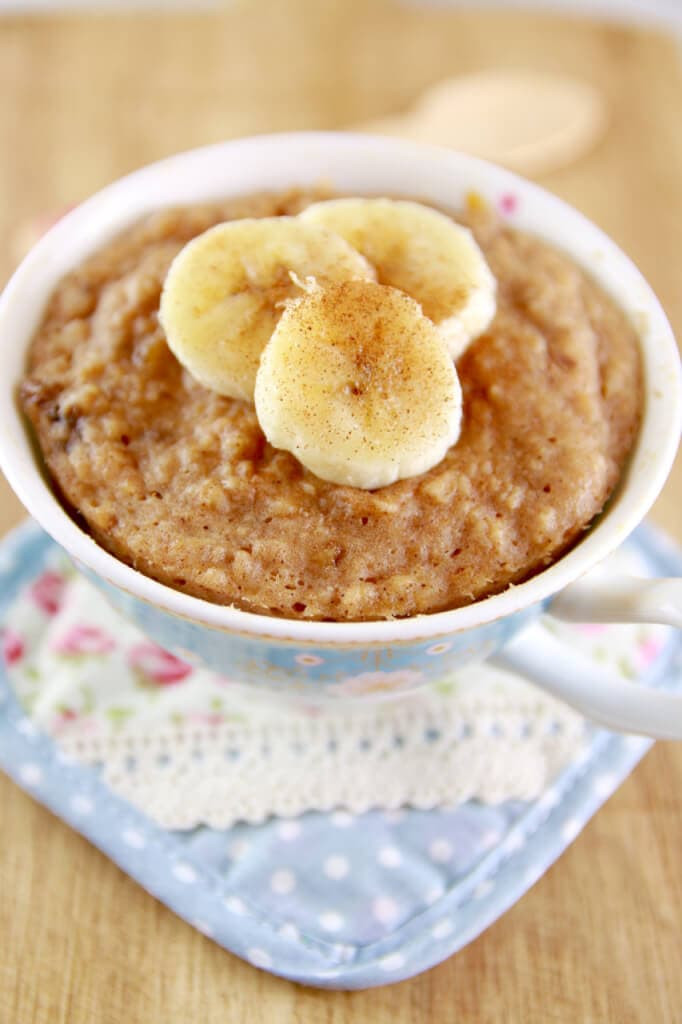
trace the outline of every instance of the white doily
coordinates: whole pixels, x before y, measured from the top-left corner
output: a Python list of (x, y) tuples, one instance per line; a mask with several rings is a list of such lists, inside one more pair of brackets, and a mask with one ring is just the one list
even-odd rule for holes
[[(579, 715), (520, 680), (483, 664), (390, 703), (353, 705), (343, 710), (276, 703), (209, 671), (190, 666), (155, 647), (137, 629), (115, 613), (94, 588), (58, 558), (18, 598), (5, 621), (1, 639), (13, 687), (36, 726), (50, 734), (66, 755), (99, 765), (106, 784), (164, 827), (187, 829), (203, 824), (224, 828), (237, 821), (258, 822), (271, 815), (292, 816), (309, 810), (391, 808), (405, 805), (426, 808), (474, 799), (494, 803), (510, 798), (533, 799), (578, 755), (588, 740), (588, 729)], [(560, 626), (548, 619), (545, 624), (598, 661), (632, 677), (653, 660), (664, 642), (664, 628), (637, 626)]]

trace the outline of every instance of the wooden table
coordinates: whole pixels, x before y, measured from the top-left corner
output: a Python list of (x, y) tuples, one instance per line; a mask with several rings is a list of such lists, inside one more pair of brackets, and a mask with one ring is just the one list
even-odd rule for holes
[[(176, 150), (239, 134), (295, 128), (334, 128), (399, 110), (422, 88), (442, 77), (491, 65), (567, 71), (593, 82), (607, 94), (613, 116), (609, 134), (592, 154), (542, 182), (596, 219), (635, 259), (655, 286), (678, 331), (682, 326), (679, 249), (682, 242), (682, 134), (679, 129), (682, 74), (673, 42), (641, 31), (543, 16), (422, 11), (376, 2), (253, 2), (214, 15), (91, 16), (0, 19), (0, 237), (5, 241), (26, 217), (76, 201), (129, 169)], [(0, 777), (0, 1015), (1, 1024), (144, 1024), (203, 1021), (400, 1024), (414, 1021), (541, 1022), (679, 1022), (682, 1014), (682, 748), (660, 743), (562, 858), (521, 902), (468, 948), (423, 976), (392, 987), (353, 994), (316, 992), (269, 976), (234, 958), (175, 917), (89, 845), (5, 779)], [(682, 462), (678, 464), (652, 518), (681, 538)], [(5, 486), (0, 484), (0, 531), (19, 519), (22, 510)], [(2, 248), (0, 279), (11, 269), (11, 253)]]

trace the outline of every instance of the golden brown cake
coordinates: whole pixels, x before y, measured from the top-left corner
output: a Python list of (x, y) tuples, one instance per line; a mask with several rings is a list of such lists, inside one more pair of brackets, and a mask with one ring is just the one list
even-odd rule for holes
[(205, 389), (183, 370), (168, 348), (157, 316), (162, 285), (171, 260), (188, 240), (217, 222), (238, 217), (296, 213), (320, 195), (294, 191), (168, 211), (150, 216), (84, 262), (61, 282), (51, 299), (33, 343), (21, 396), (58, 494), (104, 548), (142, 572), (186, 593), (257, 612), (294, 618), (360, 620), (400, 617), (457, 607), (504, 589), (546, 567), (574, 543), (602, 508), (618, 480), (638, 426), (642, 393), (637, 336), (621, 311), (571, 260), (545, 243), (508, 227), (480, 206), (457, 218), (471, 226), (499, 285), (494, 323), (456, 363), (464, 396), (462, 436), (439, 464), (426, 473), (371, 492), (324, 482), (302, 468), (295, 458), (266, 444), (252, 405)]

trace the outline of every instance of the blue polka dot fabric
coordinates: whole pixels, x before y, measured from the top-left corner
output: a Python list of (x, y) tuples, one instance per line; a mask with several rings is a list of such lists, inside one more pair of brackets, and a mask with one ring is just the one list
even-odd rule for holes
[[(509, 801), (493, 807), (471, 801), (454, 808), (430, 811), (400, 810), (352, 815), (346, 812), (317, 813), (220, 830), (203, 827), (185, 833), (163, 830), (105, 787), (96, 770), (68, 760), (26, 716), (12, 693), (5, 671), (0, 669), (0, 766), (21, 786), (96, 845), (147, 890), (199, 930), (256, 967), (317, 987), (354, 989), (386, 984), (418, 974), (456, 952), (493, 922), (544, 873), (646, 752), (649, 740), (595, 731), (590, 744), (541, 798), (532, 802)], [(19, 589), (40, 572), (53, 544), (31, 523), (15, 532), (0, 548), (0, 622)], [(643, 527), (633, 540), (657, 575), (682, 575), (682, 556), (666, 539)], [(682, 643), (674, 635), (647, 672), (645, 684), (675, 687), (682, 684)]]

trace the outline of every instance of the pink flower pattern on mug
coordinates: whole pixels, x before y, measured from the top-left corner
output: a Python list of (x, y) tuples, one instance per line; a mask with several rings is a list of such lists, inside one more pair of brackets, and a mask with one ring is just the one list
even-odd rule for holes
[(99, 627), (84, 625), (75, 625), (70, 628), (55, 641), (52, 649), (57, 653), (63, 655), (101, 655), (113, 650), (116, 645), (112, 635)]
[(403, 691), (411, 688), (422, 681), (424, 677), (423, 672), (406, 669), (389, 672), (378, 671), (362, 673), (356, 676), (349, 676), (339, 682), (328, 686), (327, 692), (341, 696), (363, 696), (369, 694), (378, 694)]
[(56, 614), (61, 609), (66, 581), (64, 576), (52, 570), (46, 570), (31, 585), (29, 593), (35, 605), (46, 614), (51, 616)]
[(659, 635), (647, 635), (640, 644), (637, 653), (637, 660), (641, 669), (645, 669), (655, 662), (656, 659), (661, 652), (664, 646), (664, 639)]
[(503, 216), (511, 216), (517, 211), (519, 204), (519, 197), (514, 193), (509, 192), (504, 194), (499, 198), (498, 205), (498, 209)]
[(152, 642), (136, 644), (128, 653), (128, 661), (131, 668), (146, 682), (165, 686), (177, 684), (187, 678), (193, 671), (192, 667), (162, 648)]

